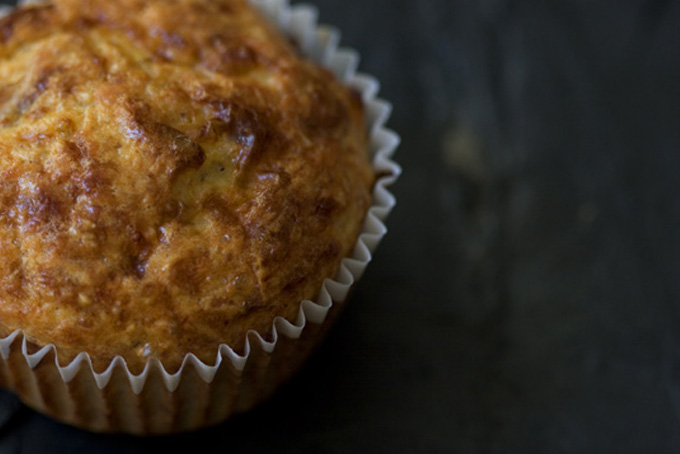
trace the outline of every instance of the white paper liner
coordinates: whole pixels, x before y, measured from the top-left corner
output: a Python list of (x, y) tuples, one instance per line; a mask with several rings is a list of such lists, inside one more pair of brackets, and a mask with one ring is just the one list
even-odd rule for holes
[[(398, 179), (402, 168), (391, 159), (401, 139), (396, 134), (384, 126), (391, 112), (391, 104), (378, 98), (379, 82), (371, 76), (357, 72), (359, 57), (357, 51), (339, 47), (340, 33), (334, 28), (317, 24), (318, 13), (315, 7), (303, 4), (290, 6), (288, 0), (249, 0), (252, 4), (287, 35), (292, 38), (307, 57), (331, 70), (337, 78), (361, 93), (366, 113), (366, 126), (369, 133), (369, 145), (374, 171), (379, 176), (373, 190), (373, 202), (367, 214), (352, 256), (344, 259), (334, 279), (326, 279), (316, 301), (302, 300), (295, 324), (279, 316), (273, 321), (272, 341), (268, 341), (255, 331), (247, 332), (244, 352), (241, 356), (225, 343), (218, 346), (214, 365), (206, 364), (191, 353), (186, 355), (179, 370), (169, 374), (158, 360), (151, 359), (139, 375), (132, 374), (122, 356), (115, 357), (106, 370), (100, 373), (95, 373), (89, 353), (81, 353), (65, 366), (60, 365), (56, 348), (52, 343), (31, 354), (26, 338), (20, 329), (0, 341), (0, 355), (7, 362), (15, 342), (21, 342), (21, 351), (29, 368), (33, 371), (47, 357), (52, 357), (57, 371), (64, 383), (68, 384), (84, 370), (87, 375), (91, 375), (100, 391), (106, 388), (115, 372), (122, 369), (127, 375), (132, 392), (136, 395), (141, 393), (153, 372), (158, 372), (168, 391), (173, 393), (180, 384), (183, 373), (191, 367), (206, 384), (211, 383), (220, 369), (226, 367), (225, 362), (229, 362), (236, 371), (244, 371), (251, 357), (254, 343), (264, 352), (271, 353), (282, 338), (298, 339), (309, 323), (322, 324), (333, 305), (344, 302), (352, 285), (361, 277), (374, 252), (387, 230), (384, 221), (397, 202), (387, 187)], [(40, 0), (24, 0), (20, 4), (41, 4)], [(12, 9), (0, 8), (0, 17)], [(17, 386), (16, 379), (7, 380)]]

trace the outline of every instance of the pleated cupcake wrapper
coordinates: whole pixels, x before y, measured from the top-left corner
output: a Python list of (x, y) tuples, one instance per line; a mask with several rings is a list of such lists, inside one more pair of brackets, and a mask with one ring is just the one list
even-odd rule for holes
[[(206, 364), (192, 354), (187, 354), (178, 372), (168, 373), (158, 360), (151, 359), (139, 375), (133, 374), (122, 357), (115, 357), (105, 371), (99, 373), (94, 370), (90, 356), (83, 351), (67, 365), (61, 366), (55, 345), (48, 345), (36, 351), (19, 329), (0, 341), (0, 384), (13, 389), (27, 404), (55, 418), (90, 430), (144, 434), (185, 431), (220, 422), (232, 414), (246, 410), (265, 399), (297, 370), (331, 325), (354, 283), (360, 278), (386, 231), (384, 221), (397, 201), (387, 188), (398, 179), (402, 169), (391, 159), (401, 139), (384, 126), (392, 110), (390, 104), (377, 98), (379, 83), (373, 77), (357, 72), (359, 57), (357, 51), (339, 47), (340, 33), (334, 28), (317, 24), (317, 9), (308, 5), (290, 6), (288, 0), (250, 0), (266, 17), (295, 42), (307, 57), (331, 70), (339, 80), (361, 93), (365, 108), (370, 151), (375, 174), (379, 176), (373, 191), (373, 203), (367, 214), (352, 256), (344, 259), (335, 278), (325, 280), (317, 301), (302, 300), (296, 321), (292, 323), (280, 316), (274, 320), (270, 342), (254, 331), (247, 332), (244, 354), (239, 354), (225, 344), (218, 346), (214, 365)], [(31, 0), (22, 3), (41, 3)]]

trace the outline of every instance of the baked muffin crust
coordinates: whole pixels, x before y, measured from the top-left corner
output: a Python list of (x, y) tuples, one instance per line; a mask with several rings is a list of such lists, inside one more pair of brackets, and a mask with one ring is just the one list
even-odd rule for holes
[(133, 371), (140, 371), (149, 357), (159, 358), (168, 370), (175, 370), (189, 351), (208, 363), (214, 362), (220, 342), (242, 351), (247, 330), (254, 329), (267, 337), (277, 314), (295, 320), (301, 299), (316, 297), (324, 278), (333, 277), (341, 261), (352, 249), (368, 206), (374, 177), (368, 160), (361, 102), (357, 95), (334, 80), (330, 73), (306, 61), (242, 0), (56, 0), (41, 5), (19, 8), (0, 21), (0, 333), (22, 329), (34, 345), (55, 344), (63, 364), (83, 350), (91, 354), (96, 370), (103, 370), (114, 356), (122, 354)]

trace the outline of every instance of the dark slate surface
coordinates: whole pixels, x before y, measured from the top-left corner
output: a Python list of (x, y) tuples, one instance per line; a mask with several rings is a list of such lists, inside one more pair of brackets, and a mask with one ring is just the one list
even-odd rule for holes
[(0, 393), (0, 452), (147, 452), (157, 449), (250, 452), (604, 453), (679, 452), (680, 445), (680, 242), (676, 229), (680, 226), (680, 127), (680, 1), (556, 2), (413, 0), (314, 0), (323, 20), (344, 30), (344, 42), (361, 50), (364, 70), (383, 80), (382, 95), (396, 104), (391, 126), (404, 137), (397, 157), (406, 171), (395, 190), (400, 204), (389, 221), (390, 233), (329, 340), (292, 383), (261, 408), (209, 430), (181, 436), (151, 439), (93, 435), (54, 423), (16, 403), (7, 393)]

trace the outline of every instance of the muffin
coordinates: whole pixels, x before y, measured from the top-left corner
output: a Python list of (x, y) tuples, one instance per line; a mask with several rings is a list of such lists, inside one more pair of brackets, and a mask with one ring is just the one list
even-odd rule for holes
[[(371, 194), (383, 172), (399, 173), (394, 167), (371, 163), (371, 148), (380, 148), (380, 137), (368, 138), (364, 105), (372, 90), (365, 79), (357, 78), (352, 87), (341, 83), (330, 71), (300, 56), (305, 46), (324, 58), (322, 33), (313, 34), (308, 23), (289, 37), (312, 37), (315, 42), (291, 42), (244, 0), (56, 0), (18, 7), (0, 20), (0, 321), (1, 381), (30, 405), (58, 419), (93, 430), (141, 433), (166, 433), (213, 424), (264, 399), (295, 370), (323, 336), (333, 316), (325, 317), (331, 305), (310, 303), (327, 292), (323, 281), (348, 272), (346, 257), (366, 254), (360, 232), (383, 227), (368, 214), (375, 201)], [(282, 2), (273, 9), (281, 23), (287, 18)], [(350, 273), (348, 286), (362, 271), (361, 265)]]

